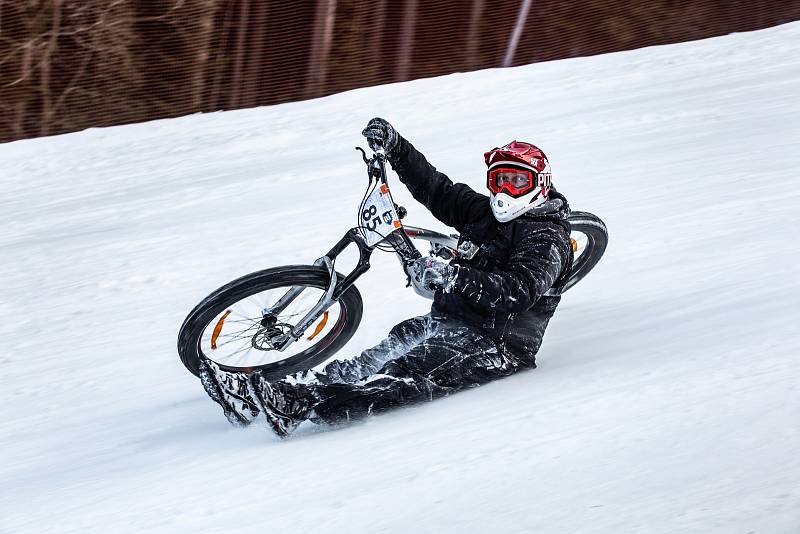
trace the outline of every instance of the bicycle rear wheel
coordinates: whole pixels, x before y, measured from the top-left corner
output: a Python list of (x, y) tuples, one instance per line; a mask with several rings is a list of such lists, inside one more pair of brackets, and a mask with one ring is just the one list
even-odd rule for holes
[[(355, 286), (350, 287), (317, 321), (314, 327), (282, 352), (273, 347), (270, 340), (275, 333), (285, 334), (311, 310), (329, 286), (330, 276), (326, 268), (314, 266), (283, 266), (253, 273), (233, 281), (215, 291), (194, 308), (183, 323), (178, 336), (178, 351), (182, 362), (195, 376), (199, 376), (200, 361), (204, 358), (215, 361), (223, 370), (248, 373), (260, 369), (267, 380), (276, 380), (298, 371), (311, 368), (325, 361), (341, 348), (355, 333), (362, 317), (362, 299)], [(272, 306), (292, 288), (302, 288), (302, 292), (283, 310), (268, 323), (264, 321), (263, 310)]]
[(570, 273), (561, 293), (565, 292), (579, 282), (593, 269), (603, 256), (608, 242), (608, 234), (606, 226), (600, 218), (588, 212), (573, 211), (569, 218), (571, 229), (571, 236), (574, 254), (574, 258)]

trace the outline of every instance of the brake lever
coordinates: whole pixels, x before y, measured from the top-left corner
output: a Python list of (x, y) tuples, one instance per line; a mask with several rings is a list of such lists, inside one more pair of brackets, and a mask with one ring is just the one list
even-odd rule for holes
[(370, 160), (367, 158), (366, 153), (364, 149), (360, 147), (355, 147), (356, 150), (361, 152), (363, 161), (368, 165), (370, 164)]

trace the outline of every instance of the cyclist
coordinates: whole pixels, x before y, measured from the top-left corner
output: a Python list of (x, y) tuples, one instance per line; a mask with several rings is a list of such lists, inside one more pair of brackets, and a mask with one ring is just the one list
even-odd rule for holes
[(550, 165), (543, 151), (530, 143), (515, 141), (486, 152), (488, 197), (463, 184), (455, 183), (434, 168), (416, 148), (383, 119), (374, 118), (362, 132), (372, 149), (384, 149), (390, 164), (416, 200), (425, 205), (437, 219), (460, 232), (459, 256), (448, 263), (428, 256), (419, 259), (413, 270), (424, 285), (435, 291), (431, 313), (406, 320), (393, 327), (386, 339), (352, 359), (331, 361), (321, 372), (306, 371), (269, 383), (257, 371), (249, 374), (224, 371), (207, 359), (201, 363), (201, 380), (209, 396), (221, 405), (227, 418), (234, 424), (247, 425), (263, 413), (270, 427), (280, 436), (286, 436), (305, 420), (333, 425), (410, 403), (431, 400), (536, 366), (535, 361), (547, 325), (560, 301), (559, 288), (566, 279), (572, 259), (568, 201), (552, 187)]

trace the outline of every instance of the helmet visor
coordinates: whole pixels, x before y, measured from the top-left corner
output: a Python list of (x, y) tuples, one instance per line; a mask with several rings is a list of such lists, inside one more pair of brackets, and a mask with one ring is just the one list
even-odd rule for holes
[(516, 198), (530, 193), (538, 182), (538, 178), (533, 171), (509, 167), (498, 167), (490, 169), (487, 173), (488, 179), (487, 186), (492, 193), (497, 194), (504, 191), (512, 197)]
[(513, 141), (503, 147), (497, 147), (484, 153), (485, 161), (488, 166), (492, 161), (496, 161), (503, 158), (517, 158), (523, 160), (527, 160), (526, 156), (532, 155), (535, 151), (538, 152), (538, 149), (530, 143), (518, 141)]

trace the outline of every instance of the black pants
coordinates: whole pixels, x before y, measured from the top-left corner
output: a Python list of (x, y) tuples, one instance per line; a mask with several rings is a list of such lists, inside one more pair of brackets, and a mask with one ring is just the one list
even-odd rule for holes
[(488, 336), (479, 329), (446, 318), (427, 315), (406, 320), (395, 326), (381, 343), (351, 360), (337, 360), (327, 365), (321, 373), (294, 377), (280, 385), (281, 389), (289, 386), (310, 401), (313, 407), (312, 419), (327, 423), (338, 423), (380, 412), (402, 405), (436, 399), (466, 388), (474, 387), (511, 374), (521, 369), (535, 367), (534, 355), (521, 356), (510, 353), (501, 341)]

